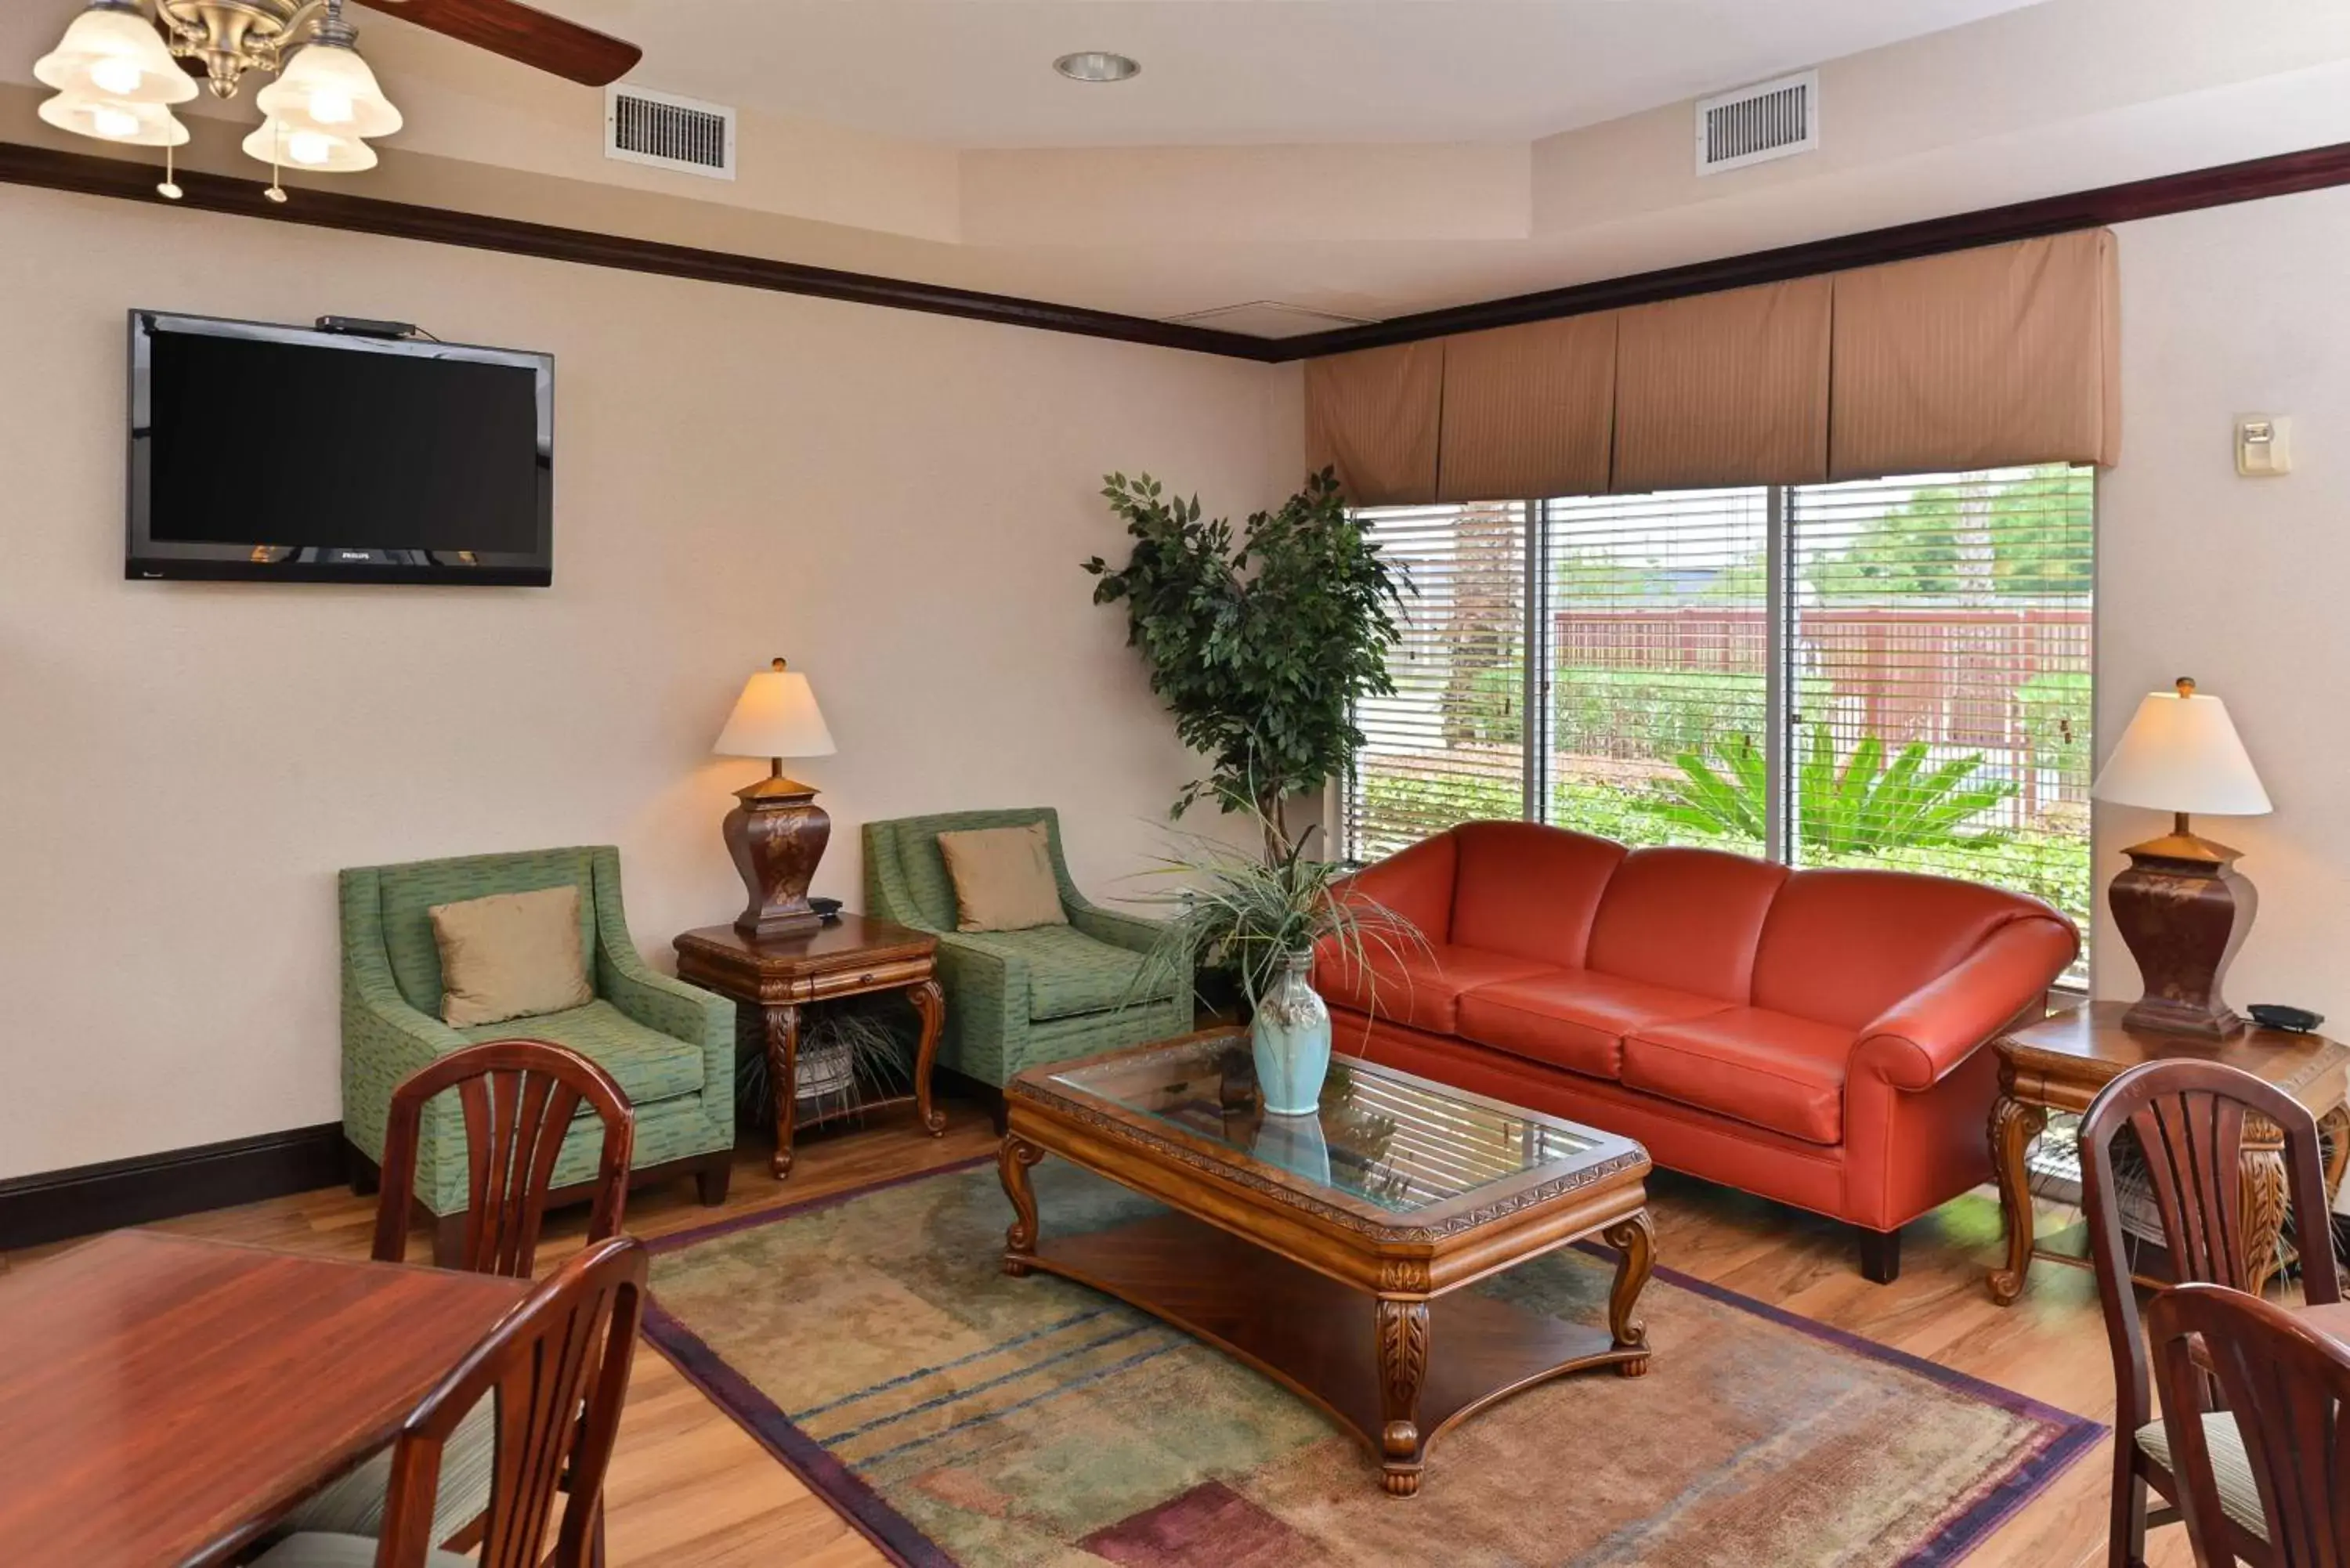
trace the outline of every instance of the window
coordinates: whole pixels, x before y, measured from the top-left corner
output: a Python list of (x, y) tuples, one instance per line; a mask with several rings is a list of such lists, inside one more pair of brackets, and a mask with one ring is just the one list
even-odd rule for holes
[(1369, 741), (1345, 788), (1346, 851), (1367, 860), (1469, 818), (1523, 815), (1638, 844), (1699, 844), (1814, 866), (1881, 866), (1958, 877), (2035, 893), (2086, 926), (2091, 904), (2089, 810), (2094, 527), (2094, 471), (2064, 465), (1848, 483), (1370, 511), (1359, 514), (1419, 587), (1389, 667), (1399, 691), (1357, 715)]
[(1378, 858), (1465, 820), (1524, 815), (1524, 693), (1526, 683), (1526, 507), (1513, 504), (1386, 508), (1364, 514), (1385, 554), (1409, 576), (1400, 638), (1387, 664), (1396, 693), (1362, 703), (1356, 719), (1367, 740), (1349, 786), (1346, 852), (1362, 859)]

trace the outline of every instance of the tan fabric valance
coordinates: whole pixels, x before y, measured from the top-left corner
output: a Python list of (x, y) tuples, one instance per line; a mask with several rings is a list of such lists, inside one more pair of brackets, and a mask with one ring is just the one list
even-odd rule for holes
[(1317, 359), (1305, 366), (1308, 463), (1335, 468), (1348, 496), (1362, 505), (1492, 500), (1925, 473), (2049, 462), (2115, 462), (2119, 458), (2117, 257), (2113, 234), (2098, 230)]
[(1444, 344), (1437, 339), (1308, 360), (1305, 366), (1308, 471), (1333, 468), (1347, 498), (1362, 505), (1425, 503), (1436, 499)]
[(1832, 283), (1823, 276), (1659, 303), (1620, 311), (1616, 394), (1617, 423), (1610, 490), (1622, 493), (1766, 483), (1818, 483), (1828, 475)]
[(2071, 461), (2112, 465), (2119, 456), (2117, 261), (2111, 232), (2094, 231), (2022, 242), (1836, 275), (1831, 467), (1838, 479)]
[(1444, 339), (1438, 499), (1451, 502), (1593, 493), (1607, 486), (1616, 389), (1617, 317), (1612, 313), (1564, 318)]

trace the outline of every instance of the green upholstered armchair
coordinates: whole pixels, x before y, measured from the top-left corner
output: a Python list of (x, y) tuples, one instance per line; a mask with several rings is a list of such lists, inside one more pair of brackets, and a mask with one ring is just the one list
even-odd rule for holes
[[(965, 1076), (1000, 1089), (1027, 1067), (1183, 1033), (1191, 1028), (1193, 1010), (1190, 976), (1173, 976), (1147, 991), (1137, 991), (1137, 975), (1158, 931), (1157, 923), (1102, 909), (1076, 890), (1064, 857), (1057, 815), (1050, 807), (946, 814), (867, 823), (862, 830), (867, 912), (939, 935), (938, 968), (947, 1003), (938, 1061)], [(1005, 932), (958, 933), (956, 895), (937, 842), (940, 833), (1022, 826), (1045, 824), (1054, 874), (1070, 924)]]
[[(617, 848), (594, 846), (346, 869), (339, 876), (342, 957), (343, 1123), (346, 1137), (364, 1161), (357, 1185), (366, 1189), (382, 1158), (390, 1092), (403, 1076), (452, 1050), (493, 1038), (533, 1037), (568, 1046), (606, 1068), (629, 1096), (637, 1115), (633, 1185), (691, 1171), (705, 1204), (723, 1201), (733, 1145), (734, 1008), (723, 998), (651, 971), (633, 947), (625, 921)], [(458, 1030), (441, 1021), (442, 975), (428, 909), (433, 905), (566, 885), (579, 887), (583, 944), (597, 999), (569, 1011)], [(445, 1231), (468, 1206), (468, 1146), (456, 1096), (443, 1094), (424, 1111), (414, 1191)], [(602, 1128), (591, 1116), (576, 1125), (565, 1140), (553, 1177), (559, 1202), (596, 1176)]]

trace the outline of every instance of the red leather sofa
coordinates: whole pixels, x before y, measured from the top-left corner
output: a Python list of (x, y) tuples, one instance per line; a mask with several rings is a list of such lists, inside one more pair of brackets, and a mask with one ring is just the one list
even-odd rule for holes
[(2043, 1012), (2045, 990), (2074, 961), (2080, 937), (2069, 920), (2036, 899), (1970, 883), (1896, 871), (1804, 869), (1698, 848), (1642, 848), (1525, 822), (1479, 822), (1437, 836), (1357, 873), (1346, 887), (1411, 920), (1428, 942), (1374, 952), (1367, 971), (1324, 951), (1315, 981), (1333, 1011), (1336, 1050), (1639, 1139), (1658, 1164), (1849, 1222), (1860, 1229), (1864, 1272), (1881, 1282), (1898, 1275), (1899, 1227), (1990, 1177), (1986, 1124), (1997, 1093), (1995, 1055), (1985, 1044), (2012, 1020)]

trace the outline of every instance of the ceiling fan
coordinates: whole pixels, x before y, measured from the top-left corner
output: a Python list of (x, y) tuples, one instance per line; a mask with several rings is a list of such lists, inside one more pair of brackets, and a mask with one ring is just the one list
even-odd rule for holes
[[(162, 194), (176, 199), (181, 193), (171, 176), (170, 151), (190, 139), (170, 106), (194, 97), (199, 79), (222, 99), (236, 97), (245, 72), (257, 69), (278, 78), (255, 95), (265, 120), (242, 143), (246, 152), (273, 166), (272, 199), (286, 200), (274, 171), (285, 164), (318, 172), (357, 172), (377, 164), (368, 140), (396, 132), (403, 121), (356, 48), (357, 31), (343, 16), (344, 0), (154, 0), (152, 19), (139, 0), (88, 0), (56, 49), (35, 64), (36, 78), (57, 90), (39, 109), (44, 121), (76, 133), (131, 145), (163, 146), (168, 157)], [(625, 75), (642, 57), (638, 47), (512, 0), (364, 0), (370, 8), (573, 81), (601, 87)]]

